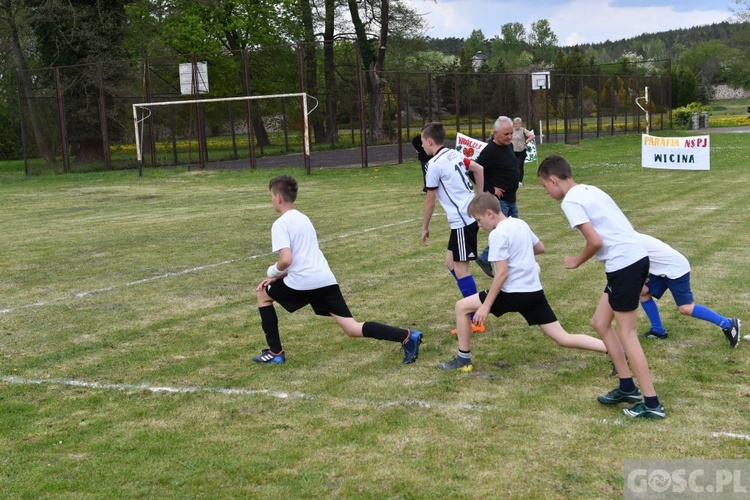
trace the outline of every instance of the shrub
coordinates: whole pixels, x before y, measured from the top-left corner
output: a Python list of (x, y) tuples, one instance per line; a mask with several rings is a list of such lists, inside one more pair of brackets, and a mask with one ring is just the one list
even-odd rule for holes
[(679, 107), (673, 110), (673, 121), (676, 126), (688, 129), (690, 126), (693, 113), (699, 113), (705, 111), (710, 112), (712, 107), (696, 102), (691, 102), (685, 106)]

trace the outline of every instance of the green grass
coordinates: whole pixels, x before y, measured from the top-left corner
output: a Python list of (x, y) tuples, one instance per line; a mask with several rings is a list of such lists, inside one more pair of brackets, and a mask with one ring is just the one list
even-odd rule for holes
[[(331, 320), (314, 316), (310, 310), (278, 314), (288, 364), (258, 367), (249, 360), (265, 346), (253, 290), (275, 258), (270, 253), (270, 226), (275, 218), (266, 185), (277, 170), (191, 172), (150, 170), (140, 179), (134, 171), (30, 177), (0, 168), (0, 266), (0, 447), (0, 490), (6, 498), (216, 497), (401, 498), (521, 498), (622, 497), (624, 459), (747, 458), (747, 441), (719, 433), (749, 434), (748, 344), (732, 351), (717, 326), (679, 315), (670, 296), (659, 304), (671, 339), (644, 343), (657, 389), (669, 413), (666, 421), (626, 421), (615, 409), (599, 406), (594, 397), (614, 387), (606, 357), (593, 353), (560, 349), (516, 314), (490, 320), (488, 333), (474, 336), (475, 373), (439, 373), (434, 364), (454, 356), (457, 340), (448, 334), (458, 290), (442, 264), (448, 227), (442, 213), (432, 220), (432, 244), (425, 248), (419, 241), (423, 200), (419, 167), (414, 163), (379, 168), (291, 171), (301, 181), (298, 208), (310, 217), (355, 318), (418, 328), (426, 335), (417, 363), (402, 366), (399, 348), (390, 343), (346, 338)], [(667, 241), (690, 258), (696, 301), (748, 323), (750, 156), (746, 134), (713, 134), (710, 172), (667, 171), (640, 169), (640, 135), (540, 146), (540, 157), (559, 152), (571, 161), (577, 180), (608, 190), (638, 229)], [(546, 196), (527, 165), (527, 181), (519, 193), (519, 210), (548, 248), (539, 258), (546, 292), (562, 323), (570, 332), (594, 334), (588, 322), (604, 283), (603, 266), (591, 261), (575, 272), (563, 269), (563, 256), (581, 250), (583, 239), (568, 227), (558, 203)], [(474, 266), (480, 288), (490, 281)]]

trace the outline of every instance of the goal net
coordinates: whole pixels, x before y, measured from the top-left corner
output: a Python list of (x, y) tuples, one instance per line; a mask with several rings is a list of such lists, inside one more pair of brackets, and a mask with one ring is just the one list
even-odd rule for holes
[[(248, 165), (254, 168), (257, 156), (293, 154), (301, 153), (303, 165), (309, 173), (310, 163), (310, 138), (308, 115), (318, 106), (315, 98), (304, 93), (279, 94), (136, 103), (132, 105), (136, 154), (140, 176), (146, 163), (152, 166), (191, 165), (198, 163), (202, 168), (209, 162), (231, 162), (230, 166)], [(312, 110), (308, 105), (308, 99), (315, 101)]]

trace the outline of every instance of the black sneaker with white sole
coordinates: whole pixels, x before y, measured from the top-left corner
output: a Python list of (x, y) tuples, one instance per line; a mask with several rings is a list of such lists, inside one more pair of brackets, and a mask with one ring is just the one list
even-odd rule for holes
[(732, 348), (736, 348), (740, 340), (740, 333), (741, 321), (737, 318), (730, 318), (730, 326), (722, 330), (724, 334), (728, 340)]
[(668, 335), (666, 331), (662, 333), (656, 332), (651, 329), (651, 330), (640, 335), (641, 338), (656, 339), (665, 339), (669, 336)]

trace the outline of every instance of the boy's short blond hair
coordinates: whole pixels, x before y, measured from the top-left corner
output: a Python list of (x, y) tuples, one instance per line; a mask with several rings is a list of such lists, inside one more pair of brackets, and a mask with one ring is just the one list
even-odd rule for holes
[(484, 193), (477, 194), (469, 204), (467, 208), (468, 214), (472, 216), (484, 214), (487, 210), (489, 210), (497, 214), (501, 213), (501, 208), (499, 200), (492, 193), (482, 192)]

